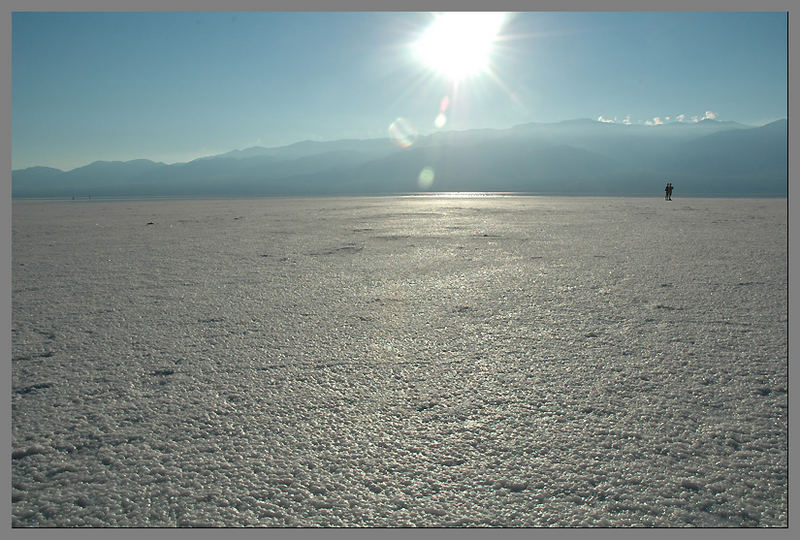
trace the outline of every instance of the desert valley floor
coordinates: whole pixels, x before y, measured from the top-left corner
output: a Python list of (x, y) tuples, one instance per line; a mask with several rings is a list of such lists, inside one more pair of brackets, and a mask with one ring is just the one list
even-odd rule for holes
[(569, 526), (744, 527), (787, 526), (787, 199), (574, 198), (490, 196), (150, 201), (13, 201), (12, 280), (12, 522), (15, 527), (354, 526), (562, 527)]

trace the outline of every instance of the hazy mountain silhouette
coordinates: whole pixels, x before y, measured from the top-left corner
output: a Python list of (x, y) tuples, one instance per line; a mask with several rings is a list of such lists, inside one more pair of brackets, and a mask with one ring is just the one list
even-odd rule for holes
[(530, 123), (503, 130), (490, 129), (440, 132), (418, 138), (410, 148), (398, 148), (389, 139), (305, 141), (278, 148), (254, 147), (170, 165), (142, 159), (125, 162), (100, 161), (68, 171), (39, 166), (12, 171), (12, 196), (19, 197), (90, 195), (99, 196), (147, 195), (256, 195), (371, 194), (421, 191), (418, 174), (427, 166), (435, 173), (431, 191), (515, 191), (560, 194), (585, 194), (646, 195), (660, 192), (668, 179), (681, 195), (705, 194), (787, 196), (787, 123), (785, 119), (755, 129), (733, 122), (706, 120), (695, 123), (671, 123), (655, 126), (626, 125), (588, 120), (576, 120), (550, 124)]
[(737, 192), (770, 193), (781, 193), (786, 196), (788, 173), (788, 148), (787, 144), (788, 124), (787, 120), (780, 120), (758, 128), (717, 132), (675, 145), (674, 159), (665, 160), (661, 164), (662, 169), (670, 171), (670, 181), (690, 184), (701, 183), (713, 191), (725, 189)]
[(56, 168), (40, 166), (35, 166), (29, 168), (13, 171), (13, 181), (25, 186), (34, 185), (40, 183), (42, 184), (50, 181), (64, 174), (64, 171)]

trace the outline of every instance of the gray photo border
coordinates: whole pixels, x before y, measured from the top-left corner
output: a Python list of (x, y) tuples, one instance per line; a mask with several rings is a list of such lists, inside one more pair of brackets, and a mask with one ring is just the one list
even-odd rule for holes
[[(1, 474), (6, 490), (1, 503), (5, 520), (0, 527), (0, 536), (7, 538), (127, 539), (132, 538), (217, 538), (230, 535), (236, 538), (379, 538), (482, 538), (498, 536), (504, 539), (553, 538), (705, 538), (720, 539), (787, 538), (796, 537), (800, 528), (800, 514), (790, 506), (796, 497), (791, 482), (800, 468), (789, 462), (789, 528), (776, 529), (448, 529), (186, 529), (12, 529), (10, 496), (11, 472), (11, 295), (12, 288), (11, 257), (12, 206), (11, 201), (11, 14), (15, 11), (433, 11), (458, 10), (549, 11), (771, 11), (790, 12), (790, 0), (674, 0), (667, 2), (624, 0), (541, 0), (534, 2), (519, 0), (471, 0), (401, 1), (336, 0), (329, 2), (321, 0), (231, 0), (224, 2), (217, 0), (114, 0), (110, 1), (92, 0), (8, 0), (0, 16), (0, 110), (4, 127), (0, 132), (0, 231), (0, 349), (4, 372), (0, 378), (1, 405), (4, 428), (0, 433), (5, 456)], [(795, 205), (787, 198), (789, 238), (789, 336), (793, 335), (800, 319), (793, 280), (794, 269), (800, 268), (800, 223), (793, 217)], [(800, 68), (797, 42), (789, 35), (789, 102), (793, 96)], [(791, 414), (797, 405), (797, 393), (789, 392), (789, 446), (797, 445), (798, 417)], [(790, 168), (800, 133), (789, 124), (789, 192), (798, 183)], [(789, 337), (789, 384), (799, 368), (792, 361), (797, 344)]]

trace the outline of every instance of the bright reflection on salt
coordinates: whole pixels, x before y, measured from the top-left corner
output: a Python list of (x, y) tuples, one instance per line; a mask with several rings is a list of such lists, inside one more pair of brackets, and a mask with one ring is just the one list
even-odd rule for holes
[(433, 198), (496, 198), (520, 196), (514, 193), (492, 192), (429, 192), (427, 193), (419, 193), (403, 195), (399, 197), (406, 198), (428, 197)]
[(430, 189), (433, 183), (435, 177), (435, 173), (432, 167), (427, 166), (423, 168), (418, 177), (418, 184), (421, 189)]
[(414, 144), (418, 136), (418, 132), (409, 121), (399, 116), (389, 127), (388, 130), (393, 142), (404, 149)]

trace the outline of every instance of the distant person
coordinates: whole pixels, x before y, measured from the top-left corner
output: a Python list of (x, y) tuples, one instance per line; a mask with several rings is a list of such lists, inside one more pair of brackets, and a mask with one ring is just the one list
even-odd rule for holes
[(668, 183), (667, 200), (671, 201), (671, 198), (673, 190), (673, 185), (670, 183)]
[(667, 183), (665, 187), (665, 200), (669, 200), (670, 194), (670, 183)]

